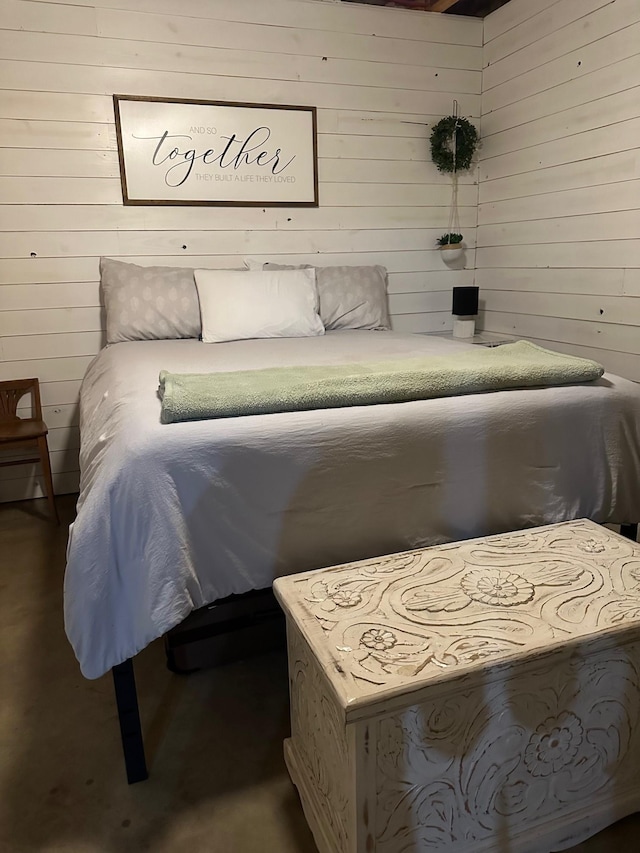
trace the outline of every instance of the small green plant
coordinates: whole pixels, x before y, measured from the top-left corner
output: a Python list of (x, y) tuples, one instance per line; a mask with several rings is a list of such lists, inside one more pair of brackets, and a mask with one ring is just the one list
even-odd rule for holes
[(461, 243), (463, 239), (463, 235), (458, 233), (446, 233), (437, 239), (437, 244), (440, 246), (457, 245)]

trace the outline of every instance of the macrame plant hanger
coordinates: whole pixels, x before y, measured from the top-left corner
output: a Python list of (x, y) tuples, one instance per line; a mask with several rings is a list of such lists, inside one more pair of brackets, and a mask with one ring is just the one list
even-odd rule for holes
[(455, 233), (460, 233), (460, 225), (458, 207), (458, 186), (457, 165), (456, 161), (457, 153), (457, 136), (459, 113), (458, 111), (459, 107), (457, 100), (453, 100), (453, 116), (456, 120), (454, 126), (452, 137), (452, 146), (453, 168), (451, 175), (452, 183), (452, 187), (451, 202), (447, 232), (448, 234)]

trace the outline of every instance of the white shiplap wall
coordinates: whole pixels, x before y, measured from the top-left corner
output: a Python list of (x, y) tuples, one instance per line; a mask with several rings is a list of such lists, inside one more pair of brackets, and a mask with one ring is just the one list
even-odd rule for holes
[(595, 357), (609, 370), (640, 381), (640, 0), (513, 0), (485, 20), (481, 155), (476, 277), (485, 305), (484, 328), (519, 335), (574, 354)]
[[(77, 488), (77, 396), (83, 372), (102, 343), (103, 316), (99, 304), (98, 259), (101, 254), (139, 263), (221, 267), (234, 266), (244, 257), (325, 264), (384, 264), (390, 271), (390, 305), (396, 330), (423, 331), (445, 327), (450, 320), (451, 285), (472, 283), (478, 191), (475, 174), (464, 179), (460, 188), (461, 222), (469, 248), (467, 271), (447, 271), (434, 247), (435, 238), (446, 229), (450, 189), (448, 179), (438, 174), (430, 160), (427, 141), (431, 125), (450, 110), (456, 97), (465, 116), (480, 117), (482, 21), (438, 15), (313, 0), (69, 0), (1, 0), (0, 23), (0, 378), (39, 375), (50, 437), (54, 477), (58, 493)], [(318, 107), (320, 208), (306, 210), (136, 207), (122, 207), (111, 94), (115, 93), (309, 105)], [(0, 470), (0, 501), (40, 495), (31, 467)]]

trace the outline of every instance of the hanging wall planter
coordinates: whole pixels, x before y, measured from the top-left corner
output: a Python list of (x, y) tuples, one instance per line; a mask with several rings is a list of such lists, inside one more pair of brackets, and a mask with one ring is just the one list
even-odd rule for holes
[(445, 263), (453, 262), (461, 257), (464, 251), (463, 236), (458, 233), (447, 233), (438, 238), (437, 243), (441, 252), (442, 257)]
[(479, 140), (478, 130), (466, 119), (458, 115), (458, 102), (453, 100), (453, 114), (438, 121), (432, 130), (430, 141), (432, 158), (439, 171), (451, 174), (452, 188), (448, 232), (437, 240), (443, 261), (448, 264), (463, 258), (464, 248), (462, 242), (462, 235), (455, 232), (460, 226), (458, 208), (458, 172), (470, 170)]

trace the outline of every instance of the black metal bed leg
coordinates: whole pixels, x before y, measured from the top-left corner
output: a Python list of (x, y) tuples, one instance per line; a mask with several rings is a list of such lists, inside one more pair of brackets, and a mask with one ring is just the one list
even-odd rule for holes
[(144, 744), (140, 720), (133, 662), (131, 658), (112, 668), (117, 708), (120, 726), (125, 765), (128, 783), (132, 784), (147, 779), (148, 775), (144, 750)]
[(631, 524), (622, 524), (620, 530), (621, 535), (625, 537), (634, 541), (637, 541), (638, 531), (638, 523), (633, 523)]

